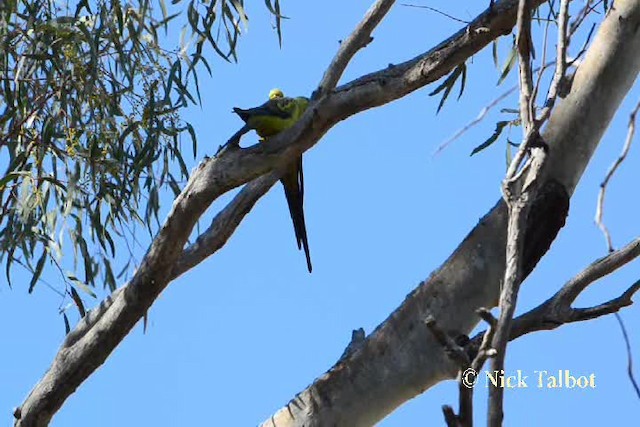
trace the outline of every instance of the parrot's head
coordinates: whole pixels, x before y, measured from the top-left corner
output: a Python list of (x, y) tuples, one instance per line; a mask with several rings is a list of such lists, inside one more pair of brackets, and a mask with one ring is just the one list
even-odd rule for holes
[(284, 97), (284, 95), (281, 89), (277, 88), (273, 88), (269, 93), (269, 98), (270, 100)]

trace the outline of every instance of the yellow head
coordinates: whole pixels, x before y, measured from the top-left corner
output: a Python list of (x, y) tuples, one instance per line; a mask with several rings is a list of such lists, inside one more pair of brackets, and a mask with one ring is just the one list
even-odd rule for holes
[(269, 98), (270, 100), (284, 97), (283, 91), (277, 88), (273, 88), (269, 93)]

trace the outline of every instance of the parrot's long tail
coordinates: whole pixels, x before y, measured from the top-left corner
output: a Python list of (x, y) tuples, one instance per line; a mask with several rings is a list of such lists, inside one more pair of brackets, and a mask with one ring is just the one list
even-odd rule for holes
[(309, 248), (305, 221), (303, 204), (304, 194), (304, 181), (302, 165), (302, 157), (300, 157), (296, 163), (281, 179), (288, 205), (291, 218), (293, 223), (296, 239), (299, 249), (304, 248), (307, 263), (308, 271), (312, 272), (312, 267)]

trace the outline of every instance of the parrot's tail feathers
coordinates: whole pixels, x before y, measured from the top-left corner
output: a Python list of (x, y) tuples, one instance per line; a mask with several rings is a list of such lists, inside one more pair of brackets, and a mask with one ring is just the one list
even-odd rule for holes
[(282, 177), (281, 181), (283, 185), (289, 209), (290, 214), (293, 224), (298, 249), (304, 249), (309, 272), (312, 272), (312, 267), (306, 229), (303, 206), (303, 195), (302, 191), (303, 185), (301, 181), (301, 159), (295, 170), (290, 171)]
[(311, 261), (309, 248), (308, 246), (308, 242), (305, 234), (305, 237), (303, 241), (304, 249), (306, 258), (307, 266), (309, 273), (313, 272), (312, 271), (312, 265)]

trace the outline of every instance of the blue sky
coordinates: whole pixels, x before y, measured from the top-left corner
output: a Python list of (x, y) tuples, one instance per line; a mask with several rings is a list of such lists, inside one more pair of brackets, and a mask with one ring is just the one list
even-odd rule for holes
[[(353, 330), (362, 326), (369, 334), (424, 279), (445, 260), (461, 240), (500, 197), (500, 181), (506, 169), (504, 138), (477, 156), (468, 153), (491, 134), (496, 121), (508, 118), (498, 109), (517, 107), (516, 96), (505, 101), (478, 125), (437, 156), (432, 155), (439, 145), (517, 81), (513, 73), (502, 86), (495, 86), (499, 76), (488, 49), (469, 61), (466, 92), (458, 103), (453, 97), (437, 116), (438, 97), (428, 97), (433, 85), (391, 104), (363, 113), (335, 126), (305, 157), (305, 212), (314, 271), (307, 273), (303, 253), (298, 252), (281, 185), (276, 185), (253, 209), (224, 249), (170, 285), (150, 311), (147, 333), (138, 325), (101, 368), (70, 397), (53, 421), (52, 426), (176, 425), (203, 424), (225, 426), (257, 425), (334, 364), (346, 346)], [(282, 50), (262, 2), (248, 2), (249, 30), (240, 40), (238, 64), (228, 64), (214, 57), (212, 79), (201, 75), (202, 107), (191, 108), (185, 116), (196, 128), (200, 153), (190, 166), (195, 166), (205, 153), (210, 155), (242, 124), (230, 109), (260, 104), (274, 86), (291, 95), (310, 95), (342, 40), (361, 19), (371, 1), (348, 2), (285, 2)], [(506, 426), (628, 423), (628, 411), (639, 404), (626, 374), (626, 351), (616, 319), (608, 317), (527, 336), (509, 345), (508, 371), (569, 370), (580, 375), (596, 374), (596, 389), (585, 390), (520, 389), (506, 392)], [(65, 335), (58, 309), (60, 297), (44, 285), (28, 296), (28, 278), (16, 270), (13, 290), (0, 282), (0, 336), (5, 344), (0, 355), (0, 412), (3, 425), (11, 425), (11, 408), (20, 404), (48, 367)], [(629, 112), (640, 97), (638, 84), (619, 111), (573, 197), (567, 226), (521, 290), (518, 312), (526, 311), (546, 299), (563, 283), (606, 252), (605, 241), (593, 221), (600, 182), (623, 145)], [(396, 5), (374, 34), (375, 41), (356, 56), (342, 81), (409, 59), (433, 46), (463, 25), (429, 11)], [(640, 234), (640, 201), (635, 195), (640, 162), (637, 144), (609, 187), (605, 217), (617, 248)], [(449, 380), (407, 403), (379, 424), (383, 427), (444, 425), (440, 406), (457, 403), (456, 384)], [(588, 306), (618, 295), (640, 276), (637, 262), (590, 288), (577, 302)], [(640, 307), (634, 306), (623, 311), (636, 359), (640, 357)], [(428, 3), (465, 20), (473, 17), (485, 4), (437, 2)], [(484, 423), (486, 388), (476, 391), (476, 420)], [(216, 202), (201, 223), (203, 227), (231, 195)], [(501, 61), (506, 60), (510, 37), (501, 39)], [(55, 286), (60, 279), (52, 268), (44, 278)], [(163, 216), (170, 210), (172, 198), (163, 198)], [(149, 241), (142, 229), (139, 238), (145, 248)], [(517, 141), (521, 130), (513, 129), (510, 136)], [(255, 135), (248, 135), (245, 144), (255, 141)]]

